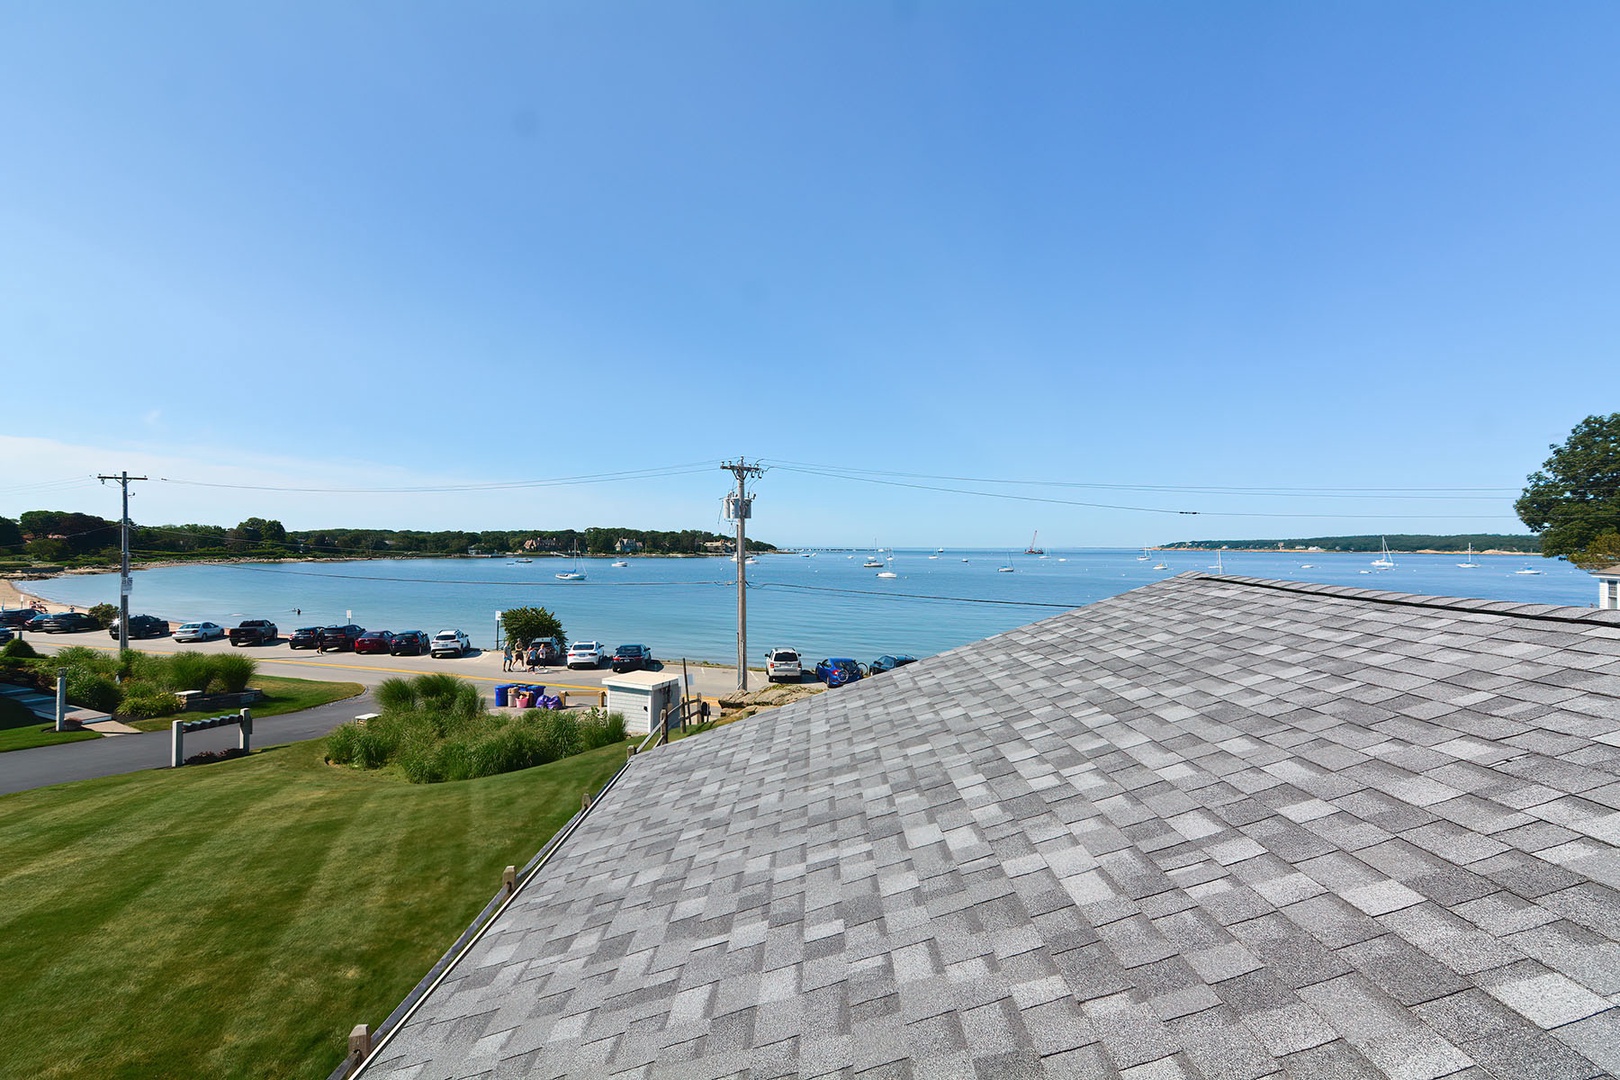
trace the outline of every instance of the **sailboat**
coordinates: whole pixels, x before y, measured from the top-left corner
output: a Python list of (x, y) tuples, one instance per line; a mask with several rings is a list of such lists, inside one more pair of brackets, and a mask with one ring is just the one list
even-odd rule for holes
[(1164, 571), (1170, 569), (1161, 557), (1160, 561), (1151, 568), (1156, 571)]
[(1381, 536), (1381, 553), (1379, 558), (1371, 562), (1371, 566), (1380, 569), (1387, 569), (1394, 568), (1396, 564), (1392, 557), (1387, 545), (1387, 540)]
[(1476, 568), (1480, 566), (1475, 560), (1472, 551), (1471, 541), (1468, 545), (1468, 549), (1465, 562), (1455, 564), (1461, 568)]
[(1208, 568), (1215, 570), (1217, 575), (1224, 575), (1222, 555), (1222, 550), (1217, 549), (1217, 562)]
[(1145, 546), (1142, 550), (1142, 554), (1137, 557), (1137, 561), (1147, 561), (1150, 557), (1148, 553), (1149, 549)]
[(863, 568), (872, 569), (882, 569), (884, 566), (883, 560), (879, 558), (878, 553), (883, 550), (877, 547), (874, 540), (874, 553), (868, 556), (863, 563)]
[(575, 552), (575, 561), (572, 569), (564, 572), (559, 572), (554, 575), (556, 579), (566, 581), (577, 581), (586, 580), (587, 576), (585, 572), (581, 567), (577, 552)]
[(1541, 575), (1544, 571), (1527, 566), (1514, 572), (1517, 575)]

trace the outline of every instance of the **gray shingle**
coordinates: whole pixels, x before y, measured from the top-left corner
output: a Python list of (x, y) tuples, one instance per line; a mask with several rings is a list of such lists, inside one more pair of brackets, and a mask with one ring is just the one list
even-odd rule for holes
[(578, 830), (368, 1066), (366, 1076), (560, 1076), (1178, 1077), (1588, 1077), (1620, 1066), (1620, 662), (1620, 624), (1585, 611), (1523, 606), (1185, 575), (639, 757)]

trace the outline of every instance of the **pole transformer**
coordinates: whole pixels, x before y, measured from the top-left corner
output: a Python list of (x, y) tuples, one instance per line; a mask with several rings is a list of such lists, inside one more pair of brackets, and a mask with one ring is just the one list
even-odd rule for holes
[(98, 475), (97, 479), (104, 483), (110, 480), (120, 483), (122, 491), (120, 591), (119, 642), (120, 653), (128, 648), (129, 606), (129, 597), (131, 589), (130, 549), (129, 484), (133, 481), (147, 481), (147, 476), (131, 477), (126, 470), (117, 475)]
[(735, 520), (737, 535), (736, 543), (737, 591), (738, 612), (737, 621), (737, 673), (739, 693), (747, 693), (746, 564), (747, 559), (746, 540), (746, 523), (751, 511), (751, 497), (746, 492), (746, 480), (751, 477), (760, 477), (764, 471), (760, 466), (747, 464), (744, 458), (740, 457), (734, 462), (724, 462), (720, 468), (733, 474), (737, 484), (736, 492), (726, 496), (726, 516)]

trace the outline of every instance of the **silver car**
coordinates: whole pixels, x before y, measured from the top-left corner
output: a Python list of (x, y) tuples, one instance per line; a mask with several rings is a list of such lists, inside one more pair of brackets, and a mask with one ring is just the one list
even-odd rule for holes
[(203, 621), (183, 623), (172, 635), (174, 641), (180, 643), (208, 641), (222, 638), (226, 631), (220, 626), (212, 622)]

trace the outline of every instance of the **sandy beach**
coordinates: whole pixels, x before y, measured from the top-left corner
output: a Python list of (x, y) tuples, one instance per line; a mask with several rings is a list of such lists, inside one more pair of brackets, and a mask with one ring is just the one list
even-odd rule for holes
[(67, 605), (55, 604), (44, 601), (26, 592), (14, 580), (0, 578), (0, 608), (39, 607), (53, 611), (68, 611)]

